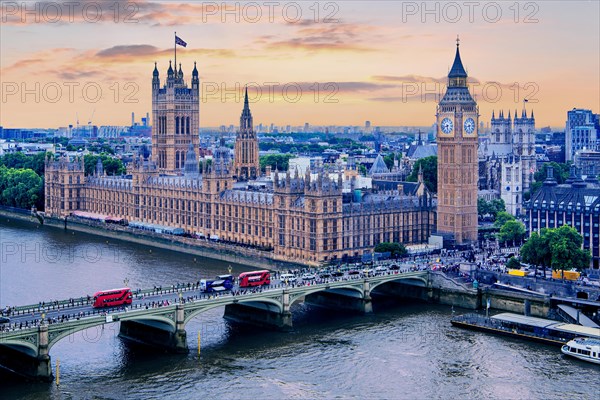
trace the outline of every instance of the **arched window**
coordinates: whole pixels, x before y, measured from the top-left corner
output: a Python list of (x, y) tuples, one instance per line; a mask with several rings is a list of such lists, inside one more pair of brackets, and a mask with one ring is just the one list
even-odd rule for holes
[(175, 134), (179, 134), (180, 121), (179, 117), (175, 117)]
[(189, 115), (186, 119), (186, 123), (187, 129), (186, 127), (187, 134), (190, 134), (190, 119)]

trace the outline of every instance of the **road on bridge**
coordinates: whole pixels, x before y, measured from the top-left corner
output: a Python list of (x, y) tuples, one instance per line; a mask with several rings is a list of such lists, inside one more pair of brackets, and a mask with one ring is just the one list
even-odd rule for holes
[[(10, 314), (3, 310), (2, 314), (10, 318), (10, 323), (0, 325), (0, 331), (10, 331), (37, 327), (42, 319), (49, 324), (53, 324), (77, 320), (88, 317), (126, 311), (130, 309), (156, 308), (175, 304), (180, 301), (185, 302), (213, 298), (227, 295), (253, 293), (260, 291), (266, 292), (287, 287), (295, 287), (308, 285), (323, 284), (386, 274), (404, 273), (410, 271), (427, 269), (427, 265), (418, 267), (410, 263), (396, 264), (398, 269), (388, 269), (393, 263), (380, 264), (377, 269), (358, 269), (358, 267), (347, 266), (338, 269), (320, 270), (318, 275), (310, 273), (314, 278), (307, 278), (297, 277), (295, 281), (272, 279), (270, 285), (246, 288), (242, 288), (235, 284), (231, 291), (216, 293), (207, 293), (200, 290), (199, 281), (195, 283), (182, 284), (143, 290), (139, 289), (133, 291), (134, 296), (132, 304), (125, 307), (121, 306), (117, 307), (97, 308), (92, 307), (93, 300), (90, 296), (74, 299), (58, 301), (42, 302), (36, 305), (12, 307)], [(340, 271), (344, 275), (335, 277), (329, 274), (334, 271)], [(327, 274), (328, 278), (321, 278)]]

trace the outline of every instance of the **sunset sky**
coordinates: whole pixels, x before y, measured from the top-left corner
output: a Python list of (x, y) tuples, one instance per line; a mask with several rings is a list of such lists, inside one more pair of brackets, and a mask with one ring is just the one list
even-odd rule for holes
[[(367, 119), (375, 126), (431, 125), (434, 120), (437, 93), (443, 90), (459, 36), (462, 59), (473, 84), (471, 90), (480, 106), (481, 120), (488, 123), (493, 109), (522, 109), (524, 98), (528, 98), (527, 109), (535, 112), (537, 126), (564, 127), (567, 109), (578, 107), (600, 112), (600, 9), (598, 1), (549, 2), (481, 2), (471, 11), (464, 3), (427, 3), (428, 13), (421, 2), (382, 1), (290, 2), (256, 2), (241, 8), (230, 2), (226, 11), (220, 2), (192, 2), (188, 5), (155, 1), (80, 1), (72, 10), (63, 2), (29, 2), (25, 11), (21, 2), (2, 2), (0, 33), (1, 126), (51, 128), (75, 124), (77, 114), (82, 125), (93, 115), (94, 125), (128, 125), (133, 111), (137, 119), (151, 110), (151, 80), (155, 60), (163, 80), (173, 54), (174, 30), (188, 45), (177, 49), (177, 63), (181, 62), (187, 80), (196, 60), (204, 93), (200, 107), (200, 127), (237, 124), (242, 107), (241, 89), (249, 84), (255, 124), (363, 125)], [(422, 99), (423, 90), (431, 93)]]

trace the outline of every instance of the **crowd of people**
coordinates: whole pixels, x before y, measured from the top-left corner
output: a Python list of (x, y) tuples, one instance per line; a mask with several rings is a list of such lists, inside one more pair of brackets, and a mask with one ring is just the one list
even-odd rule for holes
[[(408, 256), (398, 260), (379, 261), (366, 263), (341, 264), (320, 268), (309, 267), (284, 270), (271, 271), (271, 284), (262, 286), (246, 288), (236, 286), (231, 290), (225, 292), (205, 293), (183, 296), (181, 293), (201, 290), (201, 282), (177, 283), (165, 288), (156, 285), (150, 290), (143, 291), (139, 288), (133, 292), (137, 301), (129, 307), (116, 307), (109, 310), (95, 309), (70, 313), (57, 313), (70, 308), (90, 306), (92, 302), (90, 295), (77, 299), (71, 298), (66, 301), (39, 302), (37, 307), (20, 308), (8, 306), (0, 312), (0, 316), (15, 317), (31, 314), (33, 318), (24, 322), (0, 324), (0, 331), (31, 328), (43, 323), (53, 324), (102, 314), (127, 311), (133, 309), (148, 309), (169, 306), (177, 302), (185, 303), (212, 299), (224, 296), (242, 296), (276, 289), (291, 288), (353, 280), (380, 275), (396, 274), (419, 270), (429, 270), (442, 272), (449, 276), (471, 281), (472, 275), (459, 269), (462, 263), (469, 262), (477, 269), (501, 274), (506, 272), (506, 256), (499, 255), (484, 251), (473, 251), (443, 250), (441, 254), (417, 255)], [(169, 295), (180, 293), (180, 297), (175, 299), (151, 300), (153, 296)], [(53, 313), (55, 310), (57, 315), (45, 318), (45, 313)], [(295, 279), (287, 279), (292, 275)], [(311, 278), (302, 278), (303, 275)], [(286, 278), (282, 279), (284, 273)]]

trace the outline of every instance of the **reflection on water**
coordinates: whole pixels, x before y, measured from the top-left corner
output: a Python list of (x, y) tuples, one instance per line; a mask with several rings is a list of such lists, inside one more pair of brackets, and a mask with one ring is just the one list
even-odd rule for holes
[[(349, 315), (311, 307), (300, 303), (293, 306), (294, 331), (288, 333), (270, 332), (229, 324), (222, 317), (224, 308), (210, 309), (186, 325), (189, 355), (175, 355), (133, 346), (118, 338), (118, 323), (77, 333), (62, 340), (51, 349), (53, 364), (60, 359), (61, 385), (17, 383), (5, 373), (1, 375), (1, 398), (20, 399), (79, 399), (83, 398), (124, 399), (240, 398), (244, 399), (333, 398), (366, 398), (411, 399), (452, 398), (531, 399), (599, 399), (600, 370), (596, 366), (562, 357), (558, 348), (462, 330), (450, 325), (451, 307), (404, 302), (381, 302), (374, 297), (374, 314), (365, 316)], [(0, 273), (0, 305), (30, 303), (44, 299), (63, 298), (121, 284), (126, 277), (134, 288), (196, 280), (225, 272), (229, 263), (192, 257), (182, 254), (125, 243), (110, 243), (112, 254), (104, 252), (93, 262), (83, 257), (83, 250), (95, 246), (106, 246), (105, 239), (18, 223), (1, 222), (2, 262)], [(10, 245), (22, 242), (71, 247), (73, 256), (54, 263), (45, 255), (34, 261), (31, 255), (15, 254)], [(233, 265), (235, 273), (243, 271), (245, 266)], [(201, 349), (198, 357), (198, 332), (201, 338)], [(115, 259), (114, 252), (128, 256)]]

